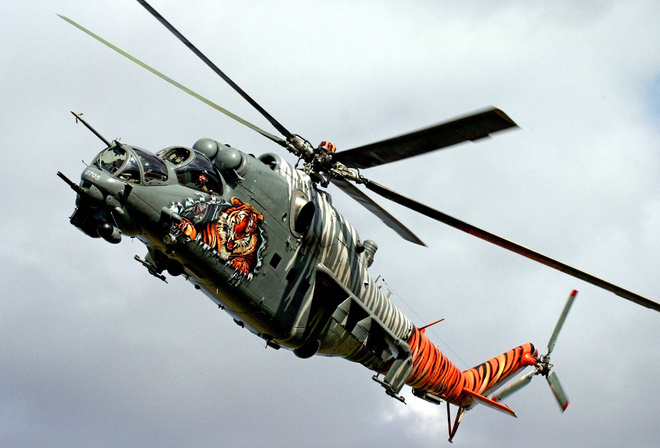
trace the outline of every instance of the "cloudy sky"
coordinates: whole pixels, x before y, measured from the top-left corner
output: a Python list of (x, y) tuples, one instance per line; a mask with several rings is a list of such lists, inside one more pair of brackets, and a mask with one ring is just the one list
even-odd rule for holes
[[(446, 445), (446, 410), (409, 397), (407, 407), (386, 396), (364, 367), (333, 358), (298, 359), (291, 352), (270, 350), (180, 278), (165, 285), (131, 259), (146, 252), (139, 242), (127, 239), (117, 247), (85, 236), (67, 222), (74, 207), (74, 193), (54, 175), (59, 169), (74, 179), (104, 145), (70, 116), (70, 109), (80, 112), (105, 136), (154, 150), (208, 136), (255, 154), (279, 150), (274, 144), (184, 94), (112, 52), (57, 17), (64, 14), (234, 112), (270, 131), (269, 125), (133, 0), (36, 0), (2, 5), (0, 132), (3, 242), (0, 246), (0, 445), (9, 447), (224, 446), (414, 447)], [(404, 194), (657, 301), (660, 293), (660, 9), (658, 1), (549, 2), (499, 1), (319, 2), (241, 2), (152, 0), (152, 4), (290, 130), (316, 142), (329, 139), (342, 150), (407, 132), (490, 106), (503, 108), (521, 127), (491, 139), (369, 170), (368, 176)], [(463, 369), (529, 340), (543, 349), (570, 290), (581, 291), (552, 357), (572, 404), (562, 416), (541, 377), (508, 401), (520, 418), (516, 420), (480, 406), (466, 415), (455, 445), (503, 447), (522, 442), (543, 446), (656, 446), (659, 439), (660, 314), (381, 200), (381, 204), (415, 230), (429, 248), (413, 247), (335, 189), (335, 203), (362, 234), (380, 245), (371, 273), (385, 277), (394, 301), (418, 325), (446, 318), (428, 334)]]

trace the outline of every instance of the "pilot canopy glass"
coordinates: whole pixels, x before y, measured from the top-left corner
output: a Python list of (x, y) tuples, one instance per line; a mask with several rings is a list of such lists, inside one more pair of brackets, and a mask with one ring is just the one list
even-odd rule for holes
[(197, 151), (182, 147), (174, 147), (163, 150), (158, 153), (159, 157), (164, 160), (175, 165), (175, 172), (179, 183), (187, 187), (206, 192), (212, 192), (218, 194), (222, 194), (222, 183), (211, 161), (203, 154)]
[(128, 156), (125, 150), (119, 147), (110, 147), (99, 154), (94, 161), (93, 164), (99, 168), (112, 174), (116, 174), (124, 164)]
[(154, 155), (144, 150), (133, 147), (117, 146), (113, 146), (101, 152), (94, 160), (93, 165), (125, 181), (133, 183), (140, 183), (142, 174), (146, 183), (154, 181), (166, 181), (168, 177), (167, 168), (163, 162)]

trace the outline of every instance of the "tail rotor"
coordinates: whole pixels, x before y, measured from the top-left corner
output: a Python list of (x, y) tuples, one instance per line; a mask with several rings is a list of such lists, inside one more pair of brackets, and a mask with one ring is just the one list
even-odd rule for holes
[(566, 410), (569, 404), (569, 400), (555, 372), (551, 372), (546, 378), (549, 385), (563, 413)]
[(532, 371), (521, 377), (498, 392), (492, 396), (492, 399), (499, 402), (521, 389), (525, 386), (529, 384), (534, 376), (538, 374), (538, 368)]
[(550, 371), (553, 366), (550, 362), (550, 356), (556, 344), (558, 336), (564, 324), (569, 311), (572, 306), (578, 292), (574, 290), (570, 295), (551, 336), (547, 345), (548, 350), (547, 354), (537, 359), (535, 370), (526, 374), (493, 395), (492, 399), (499, 402), (521, 389), (531, 382), (532, 378), (536, 375), (544, 375), (563, 413), (568, 406), (569, 400), (555, 372)]

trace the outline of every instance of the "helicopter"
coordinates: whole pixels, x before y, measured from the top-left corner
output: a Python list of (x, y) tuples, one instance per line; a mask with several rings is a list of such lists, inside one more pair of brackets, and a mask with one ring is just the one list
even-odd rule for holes
[[(107, 146), (84, 171), (79, 185), (60, 175), (77, 193), (77, 208), (70, 222), (89, 236), (119, 244), (122, 236), (135, 237), (147, 246), (147, 256), (137, 259), (156, 277), (183, 275), (240, 323), (275, 348), (289, 348), (302, 359), (315, 355), (338, 356), (360, 363), (384, 377), (375, 377), (389, 395), (401, 400), (400, 391), (405, 384), (411, 385), (416, 396), (438, 404), (443, 401), (459, 406), (459, 415), (449, 433), (452, 439), (464, 412), (479, 403), (512, 414), (500, 401), (506, 394), (491, 395), (495, 389), (528, 365), (536, 368), (531, 373), (551, 377), (549, 363), (529, 344), (505, 353), (504, 357), (514, 361), (502, 368), (505, 374), (484, 383), (491, 360), (472, 372), (474, 384), (466, 385), (468, 374), (453, 368), (436, 384), (418, 373), (427, 370), (439, 374), (445, 360), (424, 335), (424, 327), (416, 328), (378, 289), (367, 271), (377, 249), (373, 241), (361, 241), (356, 231), (333, 206), (325, 187), (332, 183), (368, 209), (405, 239), (423, 245), (418, 237), (355, 186), (360, 186), (427, 216), (613, 292), (636, 303), (659, 311), (659, 304), (425, 206), (361, 175), (361, 170), (437, 150), (462, 141), (477, 140), (516, 125), (499, 109), (491, 109), (411, 134), (338, 153), (328, 141), (315, 147), (303, 138), (289, 132), (231, 81), (237, 91), (274, 125), (283, 138), (259, 132), (299, 158), (302, 168), (296, 169), (274, 153), (255, 157), (210, 139), (201, 139), (190, 148), (170, 147), (155, 154), (117, 141), (103, 141)], [(181, 35), (146, 3), (139, 2), (181, 39)], [(522, 387), (533, 376), (525, 376), (505, 392)], [(439, 361), (429, 364), (421, 362), (430, 352)], [(184, 43), (206, 61), (199, 51), (183, 38)], [(565, 394), (558, 392), (560, 403), (566, 404)]]

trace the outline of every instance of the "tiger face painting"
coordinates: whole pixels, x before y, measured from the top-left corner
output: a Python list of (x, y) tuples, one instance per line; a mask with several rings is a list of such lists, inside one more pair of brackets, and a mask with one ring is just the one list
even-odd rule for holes
[(191, 239), (200, 243), (234, 270), (230, 283), (236, 286), (245, 280), (250, 281), (257, 269), (261, 266), (263, 250), (265, 246), (265, 241), (261, 227), (264, 217), (253, 206), (234, 197), (230, 203), (215, 200), (207, 201), (200, 199), (194, 201), (190, 200), (183, 204), (173, 204), (170, 208), (181, 216), (183, 220), (181, 224), (174, 224), (174, 229)]

